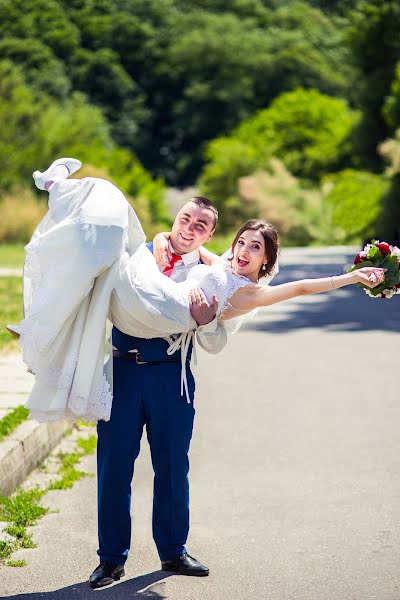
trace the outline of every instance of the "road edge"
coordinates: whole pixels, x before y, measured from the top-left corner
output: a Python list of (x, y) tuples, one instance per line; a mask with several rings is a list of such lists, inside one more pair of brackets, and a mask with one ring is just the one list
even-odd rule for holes
[(71, 422), (65, 420), (59, 421), (42, 423), (32, 420), (28, 420), (23, 423), (0, 443), (0, 494), (8, 496), (22, 483), (32, 470), (38, 466), (45, 459), (71, 427)]

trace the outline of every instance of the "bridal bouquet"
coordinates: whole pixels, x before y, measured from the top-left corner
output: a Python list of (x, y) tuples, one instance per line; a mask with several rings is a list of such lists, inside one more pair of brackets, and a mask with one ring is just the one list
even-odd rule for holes
[(391, 299), (394, 294), (400, 294), (400, 249), (396, 246), (389, 245), (388, 243), (377, 240), (372, 240), (371, 243), (367, 244), (362, 251), (358, 252), (354, 259), (354, 264), (349, 271), (364, 267), (377, 267), (386, 268), (385, 278), (383, 282), (375, 288), (371, 289), (360, 283), (356, 285), (360, 285), (370, 297)]

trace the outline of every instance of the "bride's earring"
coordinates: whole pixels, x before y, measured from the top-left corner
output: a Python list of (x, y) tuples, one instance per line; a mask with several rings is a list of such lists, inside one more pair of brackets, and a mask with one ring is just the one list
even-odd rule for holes
[(267, 269), (267, 265), (265, 264), (263, 264), (262, 267), (262, 271), (265, 271)]

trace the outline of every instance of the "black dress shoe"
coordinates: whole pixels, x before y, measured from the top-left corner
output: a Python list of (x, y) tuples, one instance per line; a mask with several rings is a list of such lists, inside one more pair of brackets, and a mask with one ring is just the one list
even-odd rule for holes
[(118, 580), (125, 575), (124, 566), (123, 564), (119, 565), (112, 563), (108, 561), (101, 561), (98, 567), (94, 570), (89, 579), (89, 583), (91, 588), (98, 588), (102, 587), (107, 586)]
[(192, 576), (209, 576), (209, 568), (202, 564), (197, 560), (186, 553), (184, 553), (179, 557), (173, 560), (161, 561), (161, 567), (163, 571), (170, 571), (179, 573), (183, 575)]

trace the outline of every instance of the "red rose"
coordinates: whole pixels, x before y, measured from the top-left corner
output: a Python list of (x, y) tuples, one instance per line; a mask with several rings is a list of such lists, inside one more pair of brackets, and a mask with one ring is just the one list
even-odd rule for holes
[(399, 283), (395, 286), (397, 290), (398, 289), (400, 288), (400, 283)]
[(387, 255), (391, 254), (391, 252), (389, 244), (385, 242), (382, 242), (378, 244), (377, 245), (382, 255)]
[(358, 264), (364, 261), (365, 261), (365, 257), (361, 256), (361, 253), (359, 253), (355, 256), (354, 263), (354, 264)]

